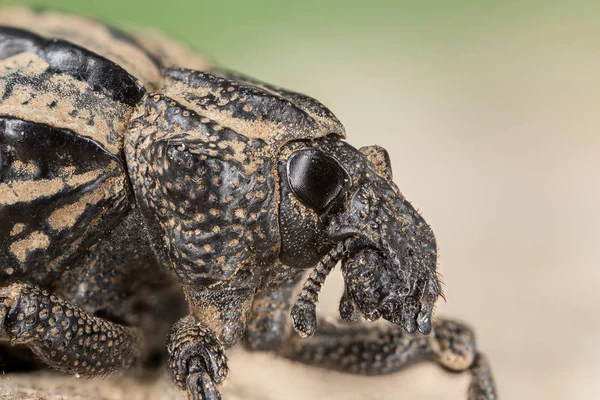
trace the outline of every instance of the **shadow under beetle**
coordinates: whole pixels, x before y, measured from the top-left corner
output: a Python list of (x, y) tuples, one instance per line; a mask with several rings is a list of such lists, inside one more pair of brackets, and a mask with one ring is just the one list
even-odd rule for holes
[[(476, 351), (473, 333), (464, 325), (444, 319), (432, 321), (433, 306), (442, 292), (436, 269), (437, 250), (433, 231), (394, 185), (388, 153), (378, 145), (356, 149), (344, 141), (344, 127), (330, 111), (314, 99), (213, 67), (183, 46), (153, 34), (127, 35), (88, 18), (52, 12), (17, 9), (0, 12), (0, 337), (5, 344), (29, 347), (38, 359), (54, 369), (83, 376), (102, 375), (127, 368), (159, 345), (152, 341), (167, 335), (168, 364), (174, 381), (192, 399), (220, 399), (218, 388), (229, 372), (224, 351), (242, 340), (248, 349), (270, 351), (300, 362), (355, 373), (375, 375), (393, 372), (413, 361), (430, 359), (453, 371), (471, 370), (470, 399), (496, 399), (493, 380), (484, 358)], [(324, 279), (339, 260), (346, 285), (340, 304), (341, 324), (317, 323), (315, 304)], [(292, 308), (292, 290), (307, 269), (313, 269)], [(360, 318), (393, 322), (370, 327), (350, 323)], [(187, 304), (188, 313), (176, 322), (169, 318)], [(183, 288), (185, 303), (177, 296)]]

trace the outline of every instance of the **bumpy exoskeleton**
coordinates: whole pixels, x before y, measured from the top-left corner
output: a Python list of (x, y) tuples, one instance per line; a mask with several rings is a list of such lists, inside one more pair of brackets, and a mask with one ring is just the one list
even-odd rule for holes
[[(155, 36), (130, 36), (83, 17), (18, 9), (0, 12), (0, 338), (10, 345), (29, 347), (45, 364), (65, 372), (91, 376), (117, 371), (149, 358), (166, 336), (169, 368), (177, 385), (192, 399), (217, 399), (228, 370), (224, 351), (243, 339), (248, 349), (272, 351), (298, 361), (354, 373), (379, 374), (392, 372), (415, 360), (431, 359), (452, 370), (473, 372), (470, 399), (496, 399), (492, 378), (483, 357), (476, 351), (473, 333), (461, 323), (431, 319), (435, 303), (442, 294), (436, 268), (437, 249), (433, 231), (394, 185), (388, 153), (378, 145), (357, 149), (345, 142), (344, 128), (332, 113), (315, 99), (217, 69), (176, 43)], [(372, 326), (317, 323), (315, 304), (324, 279), (340, 260), (346, 285), (339, 310), (343, 321), (384, 319), (394, 324)], [(312, 270), (292, 308), (291, 292), (308, 268)], [(8, 366), (16, 360), (4, 345), (1, 361)]]

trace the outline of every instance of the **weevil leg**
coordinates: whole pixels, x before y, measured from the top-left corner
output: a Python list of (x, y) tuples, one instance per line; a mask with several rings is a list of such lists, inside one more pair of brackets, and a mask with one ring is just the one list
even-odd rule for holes
[(474, 336), (471, 330), (463, 324), (448, 320), (438, 320), (434, 325), (433, 332), (428, 336), (407, 333), (399, 327), (390, 324), (369, 326), (363, 324), (351, 325), (337, 325), (321, 321), (319, 330), (313, 337), (306, 339), (292, 336), (280, 352), (282, 356), (301, 362), (346, 372), (367, 375), (377, 375), (393, 373), (415, 362), (428, 360), (435, 361), (448, 370), (458, 372), (469, 370), (472, 378), (468, 396), (468, 400), (497, 400), (493, 378), (485, 360), (476, 350)]
[(167, 345), (170, 370), (174, 381), (179, 388), (187, 391), (189, 400), (221, 400), (217, 386), (224, 382), (228, 372), (227, 360), (222, 346), (212, 331), (204, 327), (191, 315), (178, 321), (173, 327), (167, 339)]
[(485, 356), (480, 353), (478, 353), (474, 362), (470, 368), (472, 379), (469, 389), (469, 400), (481, 400), (496, 399), (498, 398), (491, 369)]
[(105, 375), (129, 367), (138, 356), (141, 336), (137, 330), (104, 320), (89, 314), (77, 307), (38, 287), (25, 283), (16, 283), (0, 289), (0, 337), (7, 339), (13, 344), (22, 344), (28, 346), (39, 359), (50, 367), (63, 372), (85, 376)]
[(468, 395), (468, 400), (493, 400), (497, 399), (493, 378), (484, 357), (477, 353), (473, 332), (464, 325), (453, 321), (442, 319), (435, 322), (433, 332), (428, 336), (407, 333), (399, 327), (390, 324), (369, 326), (363, 324), (351, 325), (337, 325), (321, 321), (319, 330), (313, 337), (306, 339), (292, 336), (280, 352), (282, 356), (304, 363), (351, 373), (367, 375), (377, 375), (393, 373), (415, 362), (428, 360), (435, 361), (448, 370), (457, 372), (469, 371), (472, 377)]
[(319, 327), (313, 337), (303, 338), (291, 330), (291, 321), (289, 316), (291, 287), (285, 287), (255, 298), (245, 334), (245, 346), (251, 350), (272, 351), (284, 357), (303, 363), (344, 372), (367, 375), (379, 375), (393, 373), (415, 362), (428, 360), (437, 362), (448, 370), (459, 372), (468, 370), (472, 377), (468, 395), (468, 400), (493, 400), (497, 399), (494, 381), (489, 367), (484, 357), (476, 351), (474, 335), (468, 327), (460, 323), (444, 319), (436, 320), (431, 335), (409, 334), (398, 326), (386, 323), (374, 325), (355, 323), (350, 324), (342, 322), (335, 324), (323, 320), (319, 320)]

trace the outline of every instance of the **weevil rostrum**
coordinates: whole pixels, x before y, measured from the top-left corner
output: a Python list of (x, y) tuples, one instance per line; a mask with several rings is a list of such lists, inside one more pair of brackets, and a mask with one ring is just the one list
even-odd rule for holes
[[(91, 377), (116, 372), (147, 361), (166, 344), (169, 369), (177, 386), (188, 393), (189, 399), (216, 399), (228, 372), (225, 350), (241, 341), (247, 349), (268, 351), (303, 363), (353, 373), (373, 375), (391, 373), (414, 361), (433, 360), (449, 370), (472, 372), (468, 399), (496, 399), (493, 379), (484, 357), (476, 349), (472, 331), (462, 323), (432, 318), (435, 303), (442, 294), (436, 267), (437, 251), (433, 231), (395, 186), (387, 152), (377, 145), (357, 149), (346, 143), (344, 127), (327, 108), (313, 98), (217, 68), (179, 43), (156, 36), (125, 34), (90, 18), (48, 11), (5, 9), (0, 11), (0, 342), (5, 369), (16, 361), (15, 349), (28, 347), (39, 361), (59, 371)], [(315, 304), (325, 277), (340, 260), (345, 286), (339, 309), (344, 324), (317, 323)], [(292, 291), (307, 269), (312, 269), (293, 307)], [(360, 319), (372, 321), (382, 318), (393, 324), (355, 323)]]

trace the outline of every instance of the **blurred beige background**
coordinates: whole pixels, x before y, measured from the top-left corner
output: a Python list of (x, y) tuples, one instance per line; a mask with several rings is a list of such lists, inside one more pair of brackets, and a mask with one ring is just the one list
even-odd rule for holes
[[(246, 70), (255, 70), (272, 81), (307, 92), (327, 103), (345, 124), (350, 142), (359, 146), (377, 142), (390, 150), (396, 180), (406, 197), (420, 208), (438, 238), (448, 302), (440, 307), (440, 314), (464, 319), (476, 327), (480, 348), (490, 356), (502, 399), (600, 399), (600, 309), (597, 298), (600, 270), (597, 255), (600, 243), (600, 80), (599, 13), (564, 7), (494, 20), (476, 37), (445, 36), (416, 42), (410, 27), (382, 44), (373, 47), (367, 30), (303, 42), (291, 33), (273, 40), (270, 48), (254, 49), (251, 61), (244, 60)], [(330, 290), (324, 310), (334, 314), (341, 286), (328, 281)], [(293, 51), (285, 52), (284, 43), (295, 43)], [(367, 399), (367, 388), (360, 390)]]
[[(480, 10), (476, 5), (433, 15), (401, 9), (374, 9), (373, 13), (351, 15), (340, 6), (339, 19), (335, 13), (289, 14), (289, 18), (243, 19), (233, 11), (231, 16), (240, 19), (237, 35), (228, 30), (229, 14), (209, 15), (226, 22), (213, 33), (231, 46), (213, 48), (207, 36), (188, 36), (203, 23), (199, 4), (196, 26), (186, 18), (176, 33), (207, 50), (224, 65), (268, 81), (313, 95), (330, 107), (347, 127), (349, 141), (357, 146), (376, 143), (386, 147), (392, 156), (395, 180), (407, 198), (420, 208), (438, 238), (448, 303), (440, 305), (440, 314), (468, 321), (477, 331), (480, 347), (490, 358), (502, 399), (554, 399), (583, 400), (600, 398), (600, 309), (596, 294), (600, 278), (597, 254), (600, 243), (600, 55), (599, 36), (600, 8), (591, 2), (550, 2), (522, 8), (517, 3)], [(361, 378), (302, 367), (261, 355), (232, 353), (230, 390), (247, 399), (451, 399), (461, 399), (467, 377), (447, 374), (430, 364), (383, 378)], [(321, 312), (335, 314), (341, 286), (339, 273), (334, 273), (322, 298)], [(132, 12), (119, 14), (113, 20), (144, 22)], [(169, 7), (164, 18), (169, 20), (174, 12)], [(159, 16), (149, 23), (159, 25)]]

